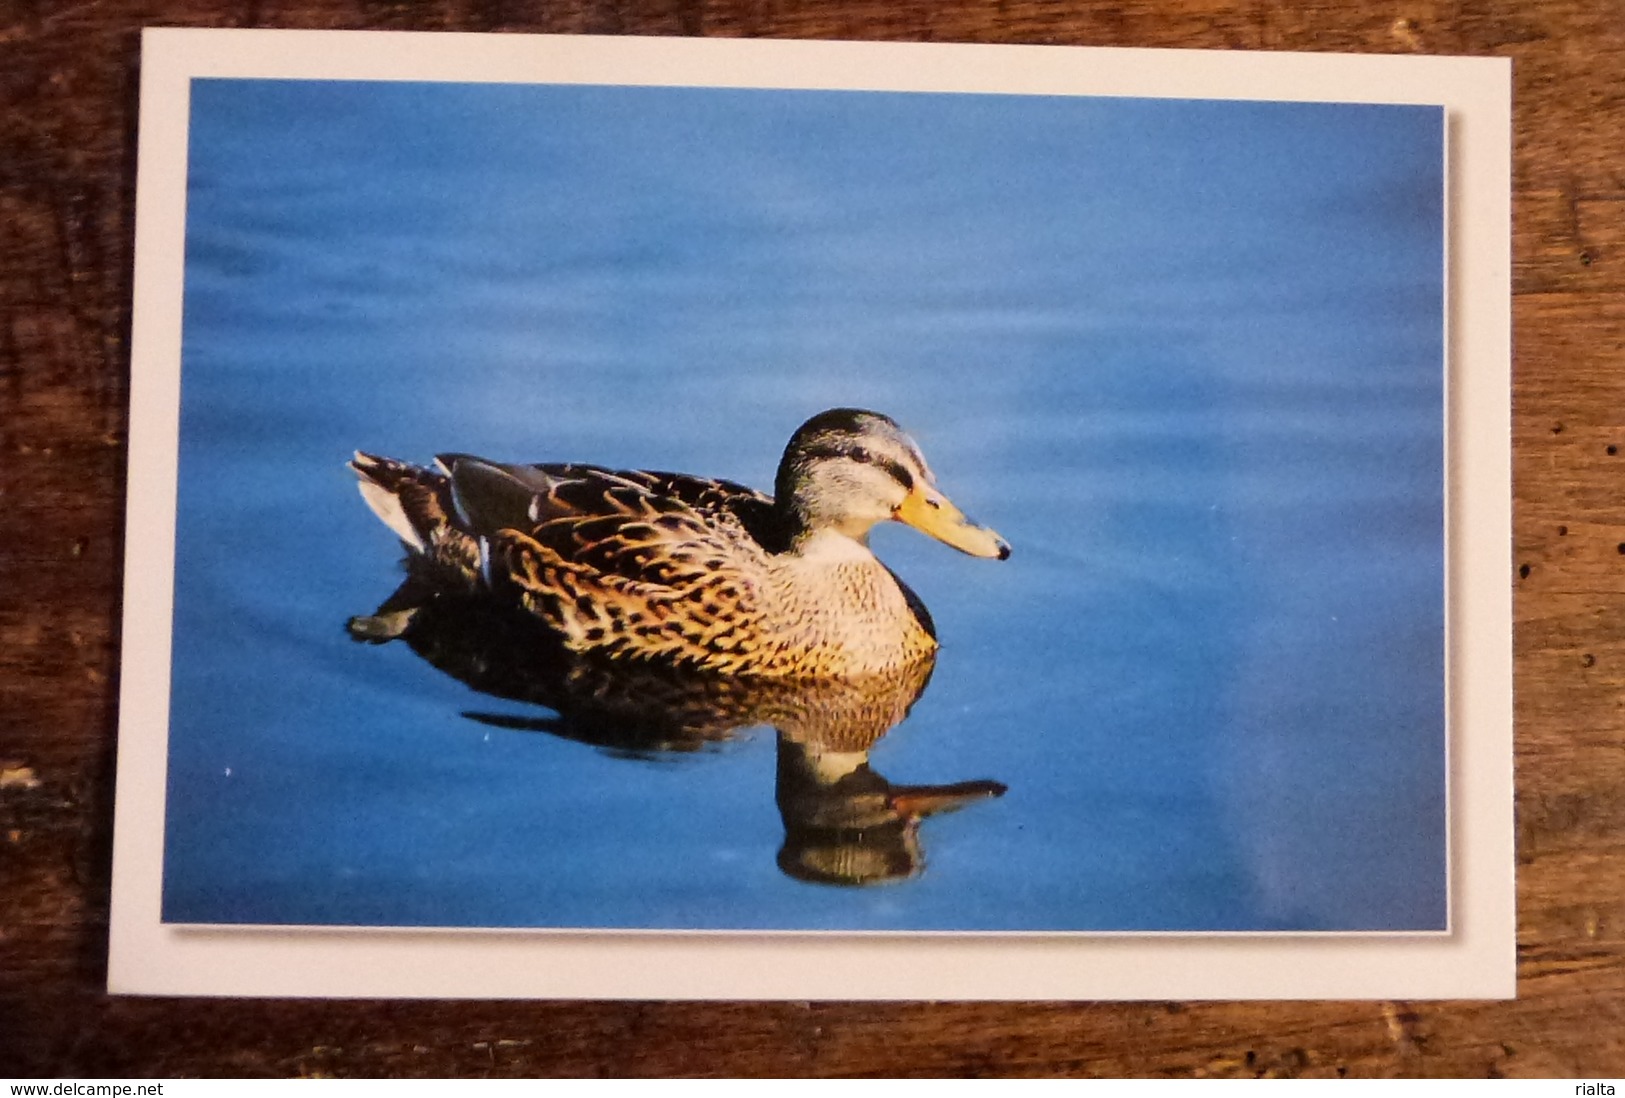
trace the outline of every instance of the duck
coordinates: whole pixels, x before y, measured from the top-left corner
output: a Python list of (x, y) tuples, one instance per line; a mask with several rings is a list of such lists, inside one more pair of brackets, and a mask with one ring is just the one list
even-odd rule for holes
[(618, 663), (647, 663), (747, 678), (844, 678), (890, 674), (934, 660), (939, 640), (925, 604), (869, 548), (871, 530), (896, 520), (973, 557), (1005, 560), (1012, 548), (998, 533), (971, 520), (940, 491), (918, 444), (889, 415), (840, 407), (811, 417), (792, 434), (779, 462), (772, 496), (731, 481), (672, 472), (615, 469), (583, 463), (509, 464), (463, 454), (442, 454), (428, 467), (358, 451), (350, 463), (364, 501), (405, 547), (407, 581), (375, 614), (348, 622), (353, 638), (378, 644), (408, 634), (414, 618), (434, 599), (468, 600), (536, 623), (570, 655)]

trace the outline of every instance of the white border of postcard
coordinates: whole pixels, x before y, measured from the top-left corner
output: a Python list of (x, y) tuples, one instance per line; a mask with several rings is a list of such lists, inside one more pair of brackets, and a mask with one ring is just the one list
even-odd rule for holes
[[(1510, 62), (1487, 59), (965, 45), (347, 32), (148, 29), (142, 55), (124, 621), (109, 980), (113, 993), (376, 997), (939, 999), (1508, 998), (1515, 992), (1510, 563)], [(189, 93), (191, 79), (231, 77), (751, 87), (1427, 104), (1446, 108), (1448, 156), (1447, 609), (1451, 924), (1447, 934), (1213, 935), (749, 933), (507, 930), (498, 931), (166, 926), (160, 919), (174, 554)]]

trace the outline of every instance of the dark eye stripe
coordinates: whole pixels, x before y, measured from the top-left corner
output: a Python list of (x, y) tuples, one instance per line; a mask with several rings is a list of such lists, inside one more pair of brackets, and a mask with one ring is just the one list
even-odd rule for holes
[(820, 445), (803, 450), (801, 457), (808, 462), (845, 457), (860, 463), (876, 465), (907, 489), (914, 488), (914, 477), (906, 467), (896, 460), (879, 455), (862, 446), (846, 447), (835, 445)]
[(847, 451), (831, 445), (821, 445), (807, 448), (800, 451), (797, 456), (802, 462), (809, 464), (819, 461), (849, 456)]
[(877, 458), (876, 463), (902, 485), (911, 491), (914, 486), (914, 478), (908, 469), (900, 463), (894, 460), (886, 458)]

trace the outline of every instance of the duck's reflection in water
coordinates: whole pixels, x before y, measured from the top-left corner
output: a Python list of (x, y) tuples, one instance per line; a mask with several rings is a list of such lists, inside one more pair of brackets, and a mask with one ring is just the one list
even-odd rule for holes
[(920, 873), (924, 863), (918, 835), (918, 823), (928, 816), (1003, 794), (1005, 786), (990, 780), (967, 781), (946, 785), (897, 786), (869, 766), (868, 750), (833, 750), (821, 743), (797, 739), (779, 731), (776, 799), (785, 829), (785, 839), (777, 859), (779, 867), (790, 877), (813, 883), (844, 885), (870, 885), (905, 879)]
[(390, 600), (374, 615), (350, 620), (351, 636), (374, 644), (400, 639), (431, 665), (482, 693), (551, 708), (558, 716), (532, 718), (470, 712), (463, 715), (494, 727), (543, 732), (626, 756), (644, 758), (699, 750), (765, 726), (777, 730), (776, 800), (786, 833), (777, 864), (791, 878), (821, 884), (867, 886), (916, 876), (924, 866), (918, 831), (923, 818), (1003, 794), (1005, 786), (989, 780), (918, 786), (895, 785), (870, 766), (869, 752), (889, 730), (903, 720), (930, 680), (934, 662), (928, 659), (893, 675), (851, 679), (799, 680), (731, 678), (662, 665), (615, 663), (570, 655), (535, 621), (443, 594), (423, 602)]

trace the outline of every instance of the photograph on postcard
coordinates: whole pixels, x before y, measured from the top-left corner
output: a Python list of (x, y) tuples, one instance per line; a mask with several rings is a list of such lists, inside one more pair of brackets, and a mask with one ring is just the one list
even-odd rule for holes
[(1445, 113), (1440, 106), (744, 88), (219, 78), (191, 81), (162, 920), (171, 924), (770, 931), (1441, 932), (1450, 929), (1445, 681)]

